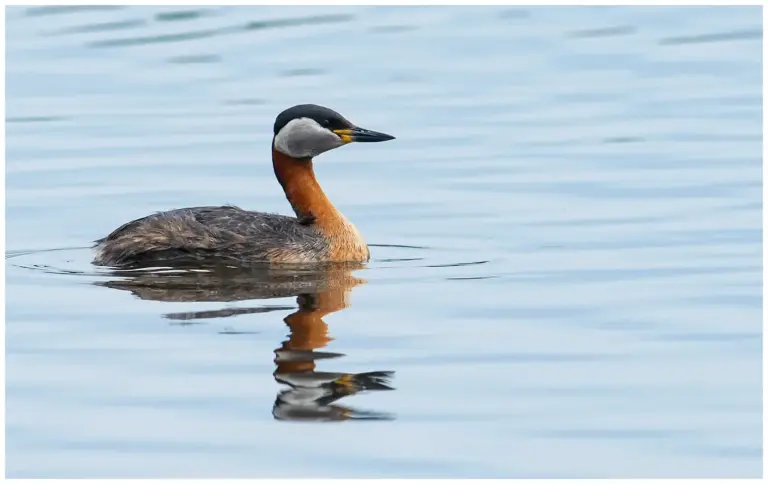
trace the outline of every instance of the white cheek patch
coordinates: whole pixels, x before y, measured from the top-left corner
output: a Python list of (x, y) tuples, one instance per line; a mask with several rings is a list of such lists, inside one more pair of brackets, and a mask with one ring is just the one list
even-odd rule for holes
[(289, 156), (297, 158), (304, 158), (313, 157), (344, 144), (342, 140), (336, 135), (321, 126), (313, 120), (309, 118), (298, 118), (290, 121), (279, 131), (275, 137), (275, 148), (279, 151)]

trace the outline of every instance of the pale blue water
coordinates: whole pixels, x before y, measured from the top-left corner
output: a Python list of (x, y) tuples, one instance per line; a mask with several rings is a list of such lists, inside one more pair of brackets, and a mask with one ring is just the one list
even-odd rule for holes
[[(337, 7), (8, 8), (7, 13), (6, 464), (8, 477), (755, 477), (761, 475), (761, 37), (761, 10), (756, 7), (413, 8)], [(257, 210), (289, 212), (268, 160), (273, 117), (285, 107), (305, 101), (327, 105), (366, 127), (398, 136), (390, 143), (346, 147), (317, 159), (318, 176), (332, 199), (374, 245), (372, 263), (354, 275), (368, 282), (350, 289), (351, 306), (294, 328), (290, 342), (303, 350), (337, 353), (315, 361), (317, 372), (394, 371), (390, 391), (368, 391), (342, 398), (329, 407), (312, 389), (297, 389), (273, 412), (278, 394), (288, 388), (275, 380), (275, 352), (289, 336), (284, 318), (296, 311), (298, 290), (266, 301), (246, 283), (133, 293), (103, 285), (120, 279), (90, 266), (89, 243), (126, 221), (159, 210), (194, 205), (233, 203)], [(279, 421), (280, 411), (294, 408), (313, 415), (350, 415), (338, 405), (381, 420), (315, 423)]]

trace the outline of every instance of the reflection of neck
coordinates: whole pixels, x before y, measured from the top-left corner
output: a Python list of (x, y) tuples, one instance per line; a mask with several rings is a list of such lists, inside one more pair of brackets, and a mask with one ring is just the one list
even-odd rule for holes
[[(320, 293), (300, 295), (297, 299), (300, 309), (283, 319), (291, 331), (289, 339), (283, 343), (281, 350), (291, 350), (310, 351), (325, 347), (332, 339), (328, 334), (328, 325), (321, 319), (329, 314), (345, 309), (348, 305), (348, 295), (351, 288), (365, 282), (347, 273), (343, 273), (337, 281), (333, 281), (331, 288)], [(294, 373), (314, 371), (316, 365), (312, 358), (308, 361), (291, 361), (277, 362), (277, 373)]]
[(287, 198), (297, 216), (301, 219), (312, 220), (317, 229), (329, 239), (331, 247), (330, 260), (350, 260), (363, 261), (368, 260), (369, 254), (367, 245), (358, 231), (329, 200), (316, 179), (311, 158), (305, 159), (297, 159), (282, 153), (273, 147), (273, 166), (275, 174), (284, 191)]

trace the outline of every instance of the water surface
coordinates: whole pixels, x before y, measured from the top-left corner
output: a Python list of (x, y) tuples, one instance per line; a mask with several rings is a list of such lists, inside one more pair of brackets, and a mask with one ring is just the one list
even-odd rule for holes
[[(761, 472), (761, 25), (759, 8), (592, 8), (202, 7), (20, 7), (7, 9), (6, 461), (8, 477), (756, 477)], [(126, 221), (164, 208), (227, 203), (286, 214), (289, 210), (268, 160), (272, 122), (283, 108), (305, 101), (331, 106), (361, 125), (397, 136), (391, 143), (346, 147), (318, 158), (317, 174), (329, 195), (374, 246), (368, 268), (345, 272), (202, 274), (117, 274), (92, 267), (88, 244)]]

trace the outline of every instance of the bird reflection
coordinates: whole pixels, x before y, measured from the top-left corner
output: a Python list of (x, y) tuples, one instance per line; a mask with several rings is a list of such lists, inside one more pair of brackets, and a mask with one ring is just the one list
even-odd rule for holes
[[(366, 282), (352, 275), (352, 271), (360, 266), (353, 264), (321, 264), (323, 265), (282, 267), (271, 266), (246, 269), (214, 266), (189, 270), (113, 271), (109, 280), (94, 282), (101, 286), (128, 291), (141, 299), (157, 301), (186, 302), (224, 302), (291, 297), (295, 296), (299, 308), (283, 319), (289, 330), (288, 338), (275, 351), (275, 380), (285, 386), (277, 395), (272, 411), (274, 419), (300, 421), (388, 420), (395, 417), (389, 413), (356, 409), (340, 404), (339, 399), (367, 391), (393, 390), (389, 383), (395, 372), (389, 371), (372, 371), (363, 373), (325, 372), (316, 370), (318, 360), (340, 359), (345, 354), (321, 351), (331, 340), (324, 316), (348, 308), (351, 289)], [(296, 309), (291, 306), (274, 306), (225, 308), (211, 310), (168, 313), (163, 317), (185, 324), (192, 324), (200, 320)]]

